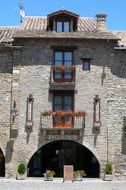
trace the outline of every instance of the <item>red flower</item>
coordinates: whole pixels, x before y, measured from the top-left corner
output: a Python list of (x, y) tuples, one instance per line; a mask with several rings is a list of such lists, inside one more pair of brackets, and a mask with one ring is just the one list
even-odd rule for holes
[(51, 116), (51, 115), (55, 117), (55, 116), (60, 117), (64, 117), (69, 116), (67, 117), (72, 117), (76, 116), (77, 117), (82, 116), (83, 117), (87, 116), (87, 115), (86, 111), (76, 111), (76, 112), (71, 110), (69, 111), (59, 110), (57, 111), (45, 111), (41, 113), (43, 117), (44, 116)]

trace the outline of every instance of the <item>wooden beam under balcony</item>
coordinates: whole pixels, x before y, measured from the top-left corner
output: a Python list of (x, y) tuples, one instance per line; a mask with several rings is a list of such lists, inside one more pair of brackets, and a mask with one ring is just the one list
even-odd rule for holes
[(84, 129), (67, 128), (61, 129), (63, 128), (41, 128), (42, 136), (44, 139), (51, 140), (78, 140), (82, 138), (83, 137)]
[(50, 83), (50, 88), (49, 86), (50, 91), (53, 90), (66, 90), (67, 89), (76, 91), (75, 86), (75, 82), (54, 82), (54, 81)]

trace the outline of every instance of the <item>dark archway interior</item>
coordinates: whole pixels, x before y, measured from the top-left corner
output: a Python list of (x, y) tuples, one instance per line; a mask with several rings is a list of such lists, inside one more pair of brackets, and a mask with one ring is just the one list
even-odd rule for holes
[(5, 160), (2, 150), (0, 148), (0, 177), (5, 177)]
[(66, 165), (72, 165), (74, 166), (74, 170), (84, 170), (86, 174), (86, 177), (94, 178), (98, 178), (99, 176), (100, 171), (100, 167), (99, 163), (96, 158), (92, 153), (92, 152), (82, 145), (76, 142), (72, 141), (56, 141), (49, 143), (44, 146), (37, 151), (32, 157), (29, 162), (28, 167), (28, 176), (33, 177), (38, 177), (43, 176), (43, 174), (47, 169), (50, 170), (54, 170), (56, 174), (56, 177), (63, 177), (63, 166)]

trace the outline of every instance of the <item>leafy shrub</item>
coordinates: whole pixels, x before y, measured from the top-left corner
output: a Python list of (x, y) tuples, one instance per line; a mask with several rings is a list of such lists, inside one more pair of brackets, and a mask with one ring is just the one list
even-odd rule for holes
[(22, 175), (25, 173), (26, 169), (25, 165), (26, 164), (22, 163), (18, 166), (18, 173)]
[(111, 163), (107, 163), (104, 170), (105, 174), (112, 174), (112, 164)]

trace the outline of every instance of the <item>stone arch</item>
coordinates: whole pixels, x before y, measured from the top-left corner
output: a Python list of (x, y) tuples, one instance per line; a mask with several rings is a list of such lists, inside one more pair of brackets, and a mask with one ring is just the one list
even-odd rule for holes
[(1, 143), (0, 141), (0, 148), (3, 153), (4, 157), (5, 155), (5, 149)]
[(47, 141), (45, 143), (45, 141), (39, 144), (38, 147), (32, 147), (31, 151), (29, 151), (29, 153), (26, 157), (25, 163), (28, 164), (29, 161), (36, 151), (43, 147), (45, 145), (51, 142), (54, 142), (56, 140), (49, 140)]
[[(101, 161), (102, 161), (100, 156), (98, 152), (87, 142), (84, 140), (83, 141), (82, 143), (81, 143), (77, 141), (73, 140), (73, 141), (78, 143), (84, 146), (88, 149), (94, 154), (98, 161), (101, 166)], [(29, 155), (26, 156), (26, 160), (25, 161), (27, 165), (29, 161), (35, 152), (41, 148), (45, 145), (51, 142), (57, 141), (55, 140), (49, 140), (48, 142), (44, 142), (38, 145), (40, 146), (32, 148), (32, 150), (31, 150)]]
[(99, 154), (88, 142), (84, 141), (83, 141), (82, 145), (86, 147), (88, 149), (94, 154), (97, 159), (100, 165), (101, 163), (101, 158)]
[(0, 177), (5, 177), (5, 157), (3, 152), (1, 148), (0, 149)]
[[(64, 149), (64, 152), (66, 156), (66, 145), (67, 145), (71, 152), (69, 155), (69, 163), (66, 162), (67, 158), (66, 160), (67, 157), (65, 156), (65, 161), (63, 165), (62, 164), (62, 168), (64, 164), (73, 164), (75, 169), (77, 169), (77, 167), (81, 169), (86, 167), (89, 176), (94, 175), (96, 176), (94, 177), (99, 177), (100, 175), (100, 157), (96, 150), (93, 148), (92, 148), (90, 144), (84, 141), (81, 143), (77, 141), (69, 140), (52, 140), (42, 144), (42, 146), (39, 146), (38, 150), (37, 151), (33, 151), (30, 153), (31, 155), (29, 160), (27, 156), (27, 162), (29, 170), (30, 175), (27, 176), (31, 176), (36, 177), (38, 176), (34, 176), (34, 166), (42, 169), (39, 172), (41, 176), (42, 172), (43, 174), (45, 170), (50, 168), (50, 166), (53, 167), (52, 162), (51, 160), (55, 160), (53, 158), (57, 159), (56, 163), (59, 165), (59, 156), (57, 157), (56, 155), (57, 149), (61, 152), (60, 150)], [(94, 168), (93, 162), (94, 162), (96, 167), (95, 169), (97, 170), (95, 173), (97, 173), (98, 174), (94, 174)], [(74, 148), (75, 150), (76, 153), (72, 154)], [(50, 156), (51, 154), (52, 156), (52, 150), (53, 152), (53, 156), (51, 159)], [(79, 155), (81, 155), (81, 151), (82, 151), (82, 155), (81, 160)], [(57, 173), (59, 175), (57, 175), (59, 178), (60, 174)], [(39, 165), (38, 167), (38, 163), (42, 163)], [(74, 155), (74, 159), (72, 158), (73, 156), (72, 155)], [(42, 168), (41, 164), (42, 166), (43, 164), (43, 170)], [(57, 168), (55, 164), (55, 169)], [(59, 144), (61, 145), (59, 148)], [(49, 148), (47, 147), (51, 147), (51, 149)], [(85, 165), (88, 164), (88, 166)], [(91, 172), (92, 172), (93, 172), (92, 175)]]

